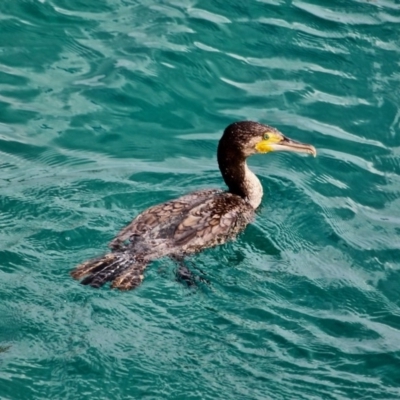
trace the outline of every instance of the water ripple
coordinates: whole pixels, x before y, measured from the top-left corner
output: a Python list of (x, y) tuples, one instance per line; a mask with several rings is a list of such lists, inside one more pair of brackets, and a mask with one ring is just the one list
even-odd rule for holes
[[(307, 0), (239, 2), (123, 1), (40, 0), (0, 4), (0, 24), (4, 45), (0, 51), (0, 299), (0, 362), (4, 373), (0, 379), (0, 398), (106, 398), (133, 398), (146, 397), (290, 399), (398, 398), (400, 310), (399, 306), (400, 236), (399, 45), (400, 6), (388, 0), (343, 2), (328, 5)], [(95, 291), (79, 285), (67, 274), (75, 264), (106, 251), (106, 244), (116, 232), (146, 207), (199, 188), (223, 186), (214, 154), (222, 130), (230, 121), (250, 118), (274, 125), (290, 137), (316, 145), (317, 159), (281, 153), (254, 157), (248, 162), (263, 184), (265, 196), (255, 222), (234, 242), (196, 255), (192, 261), (210, 282), (190, 291), (176, 283), (172, 260), (159, 260), (147, 269), (144, 284), (135, 292)]]

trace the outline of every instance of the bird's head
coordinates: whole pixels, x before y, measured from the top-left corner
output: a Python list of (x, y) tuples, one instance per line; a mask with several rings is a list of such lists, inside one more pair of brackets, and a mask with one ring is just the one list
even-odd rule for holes
[(316, 150), (312, 145), (306, 144), (290, 139), (273, 127), (255, 122), (248, 121), (234, 122), (226, 128), (220, 142), (219, 147), (228, 147), (234, 149), (234, 151), (240, 153), (245, 157), (259, 153), (266, 153), (274, 151), (288, 151), (302, 153), (307, 153), (316, 156)]

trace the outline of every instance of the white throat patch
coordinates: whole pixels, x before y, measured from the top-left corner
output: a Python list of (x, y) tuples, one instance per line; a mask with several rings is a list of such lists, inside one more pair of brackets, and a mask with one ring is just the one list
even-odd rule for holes
[(255, 209), (260, 205), (263, 195), (263, 189), (260, 181), (254, 173), (248, 168), (247, 163), (245, 163), (245, 176), (244, 178), (247, 191), (247, 199), (251, 206)]

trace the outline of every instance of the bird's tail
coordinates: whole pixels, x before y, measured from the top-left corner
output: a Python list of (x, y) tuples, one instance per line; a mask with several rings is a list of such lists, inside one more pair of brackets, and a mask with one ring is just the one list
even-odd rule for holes
[(80, 283), (84, 285), (89, 285), (97, 288), (102, 286), (107, 282), (112, 281), (111, 287), (123, 290), (129, 290), (138, 287), (143, 279), (143, 274), (148, 262), (140, 259), (127, 252), (120, 251), (106, 254), (100, 257), (89, 260), (79, 265), (71, 272), (71, 276), (76, 279), (84, 278)]

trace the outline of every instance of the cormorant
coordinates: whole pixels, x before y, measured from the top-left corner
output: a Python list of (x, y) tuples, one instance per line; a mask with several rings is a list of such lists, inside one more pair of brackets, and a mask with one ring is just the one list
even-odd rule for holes
[(151, 261), (161, 257), (168, 256), (180, 262), (185, 256), (199, 252), (203, 249), (221, 244), (233, 238), (247, 226), (253, 219), (257, 208), (261, 203), (263, 191), (260, 181), (247, 166), (246, 158), (254, 154), (275, 151), (287, 151), (308, 153), (316, 156), (316, 149), (312, 146), (289, 139), (273, 127), (250, 121), (234, 122), (226, 128), (219, 142), (217, 154), (219, 168), (228, 190), (213, 189), (199, 190), (170, 201), (153, 206), (144, 211), (122, 230), (110, 244), (112, 252), (85, 262), (74, 269), (70, 274), (76, 279), (84, 278), (80, 283), (94, 287), (99, 287), (110, 281), (111, 287), (126, 290), (137, 287), (143, 279), (144, 270)]

